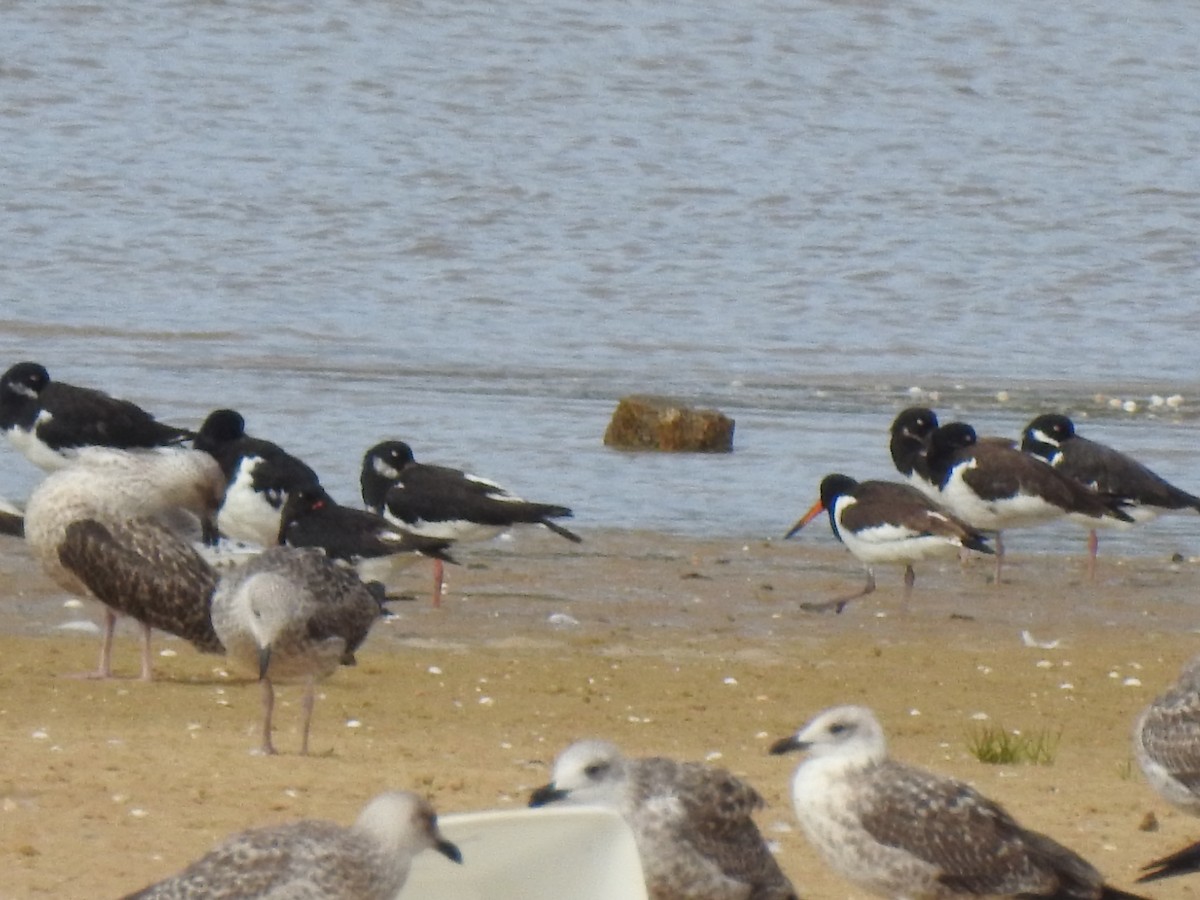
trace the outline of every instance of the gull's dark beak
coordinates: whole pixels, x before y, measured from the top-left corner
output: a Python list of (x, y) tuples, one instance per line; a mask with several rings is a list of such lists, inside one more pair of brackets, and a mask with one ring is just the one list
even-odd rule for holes
[(271, 648), (269, 645), (260, 649), (258, 654), (259, 670), (259, 681), (266, 678), (267, 673), (271, 657)]
[(435, 851), (457, 864), (462, 864), (462, 856), (458, 847), (450, 841), (443, 839), (438, 839), (434, 846)]
[(568, 793), (555, 787), (551, 783), (538, 788), (531, 794), (529, 802), (529, 807), (537, 807), (542, 806), (565, 799)]
[(769, 749), (770, 754), (775, 755), (780, 755), (791, 752), (804, 751), (810, 746), (809, 742), (799, 741), (795, 735), (792, 735), (787, 737), (780, 739), (773, 743)]

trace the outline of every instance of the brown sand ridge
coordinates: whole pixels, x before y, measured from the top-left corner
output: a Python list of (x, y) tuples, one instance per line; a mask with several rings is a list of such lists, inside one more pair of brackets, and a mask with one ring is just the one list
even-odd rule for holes
[[(115, 897), (175, 871), (233, 830), (307, 816), (349, 822), (366, 799), (387, 786), (427, 792), (441, 813), (523, 805), (559, 749), (583, 735), (613, 739), (630, 754), (713, 760), (751, 781), (769, 801), (759, 821), (803, 897), (863, 896), (820, 864), (798, 831), (787, 795), (795, 760), (770, 757), (766, 748), (824, 706), (866, 702), (880, 714), (897, 757), (971, 781), (1024, 822), (1081, 852), (1119, 886), (1130, 887), (1141, 864), (1200, 836), (1200, 824), (1157, 799), (1131, 761), (1130, 730), (1136, 715), (1195, 651), (1197, 567), (1154, 559), (1102, 560), (1098, 584), (1082, 584), (1079, 560), (1014, 553), (1001, 587), (988, 585), (989, 561), (921, 565), (910, 611), (901, 613), (899, 571), (879, 569), (880, 591), (836, 616), (801, 612), (799, 601), (824, 599), (861, 583), (862, 571), (848, 554), (815, 535), (790, 542), (688, 539), (648, 533), (587, 533), (581, 547), (528, 531), (510, 542), (465, 549), (441, 611), (428, 607), (428, 566), (410, 570), (414, 602), (393, 604), (400, 616), (375, 628), (354, 669), (341, 670), (323, 686), (313, 721), (313, 757), (298, 758), (299, 688), (280, 689), (275, 758), (254, 757), (260, 712), (258, 685), (225, 672), (224, 661), (160, 637), (157, 683), (137, 682), (137, 637), (130, 627), (119, 635), (114, 662), (125, 678), (96, 683), (59, 677), (94, 666), (98, 640), (56, 628), (81, 614), (32, 567), (20, 542), (0, 541), (0, 897)], [(1052, 765), (985, 766), (970, 755), (967, 741), (983, 724), (1059, 736)], [(1142, 893), (1164, 898), (1191, 896), (1200, 886), (1196, 876), (1151, 885)], [(1039, 641), (1060, 640), (1053, 650), (1023, 645), (1022, 629)], [(1149, 812), (1158, 819), (1158, 831), (1140, 829)], [(553, 624), (553, 614), (567, 615), (577, 624)]]

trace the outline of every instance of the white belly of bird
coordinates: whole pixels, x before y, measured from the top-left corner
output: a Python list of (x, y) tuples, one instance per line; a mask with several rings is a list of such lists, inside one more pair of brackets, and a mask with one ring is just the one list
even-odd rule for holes
[(961, 547), (961, 542), (944, 536), (919, 534), (911, 529), (894, 525), (882, 525), (853, 532), (847, 529), (838, 529), (843, 541), (850, 552), (863, 563), (870, 564), (885, 562), (909, 562), (936, 556), (954, 556)]
[(244, 463), (238, 470), (235, 480), (227, 487), (224, 500), (217, 518), (218, 530), (228, 538), (257, 544), (264, 547), (275, 546), (278, 542), (281, 520), (281, 509), (271, 505), (263, 493), (255, 490), (252, 485), (252, 472)]
[(1061, 508), (1044, 500), (1039, 496), (1017, 492), (1013, 497), (988, 500), (980, 497), (963, 481), (963, 473), (968, 470), (969, 466), (959, 466), (940, 493), (939, 501), (944, 507), (976, 529), (987, 531), (997, 531), (1015, 527), (1025, 527), (1040, 524), (1062, 517), (1065, 513)]
[(72, 456), (70, 452), (66, 455), (56, 452), (36, 437), (36, 426), (53, 418), (44, 410), (39, 413), (32, 430), (28, 431), (18, 428), (13, 428), (8, 431), (8, 435), (15, 448), (34, 464), (45, 471), (53, 471), (63, 468), (69, 464)]

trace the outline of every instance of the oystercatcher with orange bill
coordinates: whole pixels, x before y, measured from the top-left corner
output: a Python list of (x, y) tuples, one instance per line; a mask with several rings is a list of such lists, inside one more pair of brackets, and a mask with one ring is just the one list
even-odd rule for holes
[(867, 583), (861, 591), (818, 604), (805, 604), (804, 608), (819, 611), (834, 609), (839, 614), (849, 601), (868, 594), (876, 589), (873, 565), (884, 562), (902, 563), (905, 567), (904, 580), (906, 605), (915, 581), (913, 562), (934, 556), (953, 555), (965, 549), (993, 553), (985, 536), (938, 507), (919, 491), (909, 485), (873, 480), (859, 482), (843, 474), (830, 474), (821, 481), (819, 499), (784, 537), (789, 539), (823, 511), (827, 511), (833, 533), (867, 569)]
[[(1057, 470), (1099, 493), (1121, 498), (1124, 511), (1137, 523), (1145, 523), (1166, 512), (1200, 510), (1200, 498), (1173, 485), (1141, 463), (1120, 451), (1078, 435), (1071, 418), (1060, 414), (1044, 414), (1033, 419), (1023, 431), (1022, 450), (1046, 460)], [(1094, 579), (1098, 542), (1097, 527), (1128, 527), (1128, 523), (1116, 520), (1088, 518), (1082, 521), (1089, 528), (1087, 569), (1089, 580)]]
[(975, 530), (996, 533), (997, 561), (995, 579), (999, 584), (1003, 549), (1000, 533), (1010, 528), (1037, 525), (1075, 513), (1095, 520), (1108, 519), (1132, 522), (1120, 497), (1095, 492), (1029, 454), (991, 441), (979, 441), (973, 428), (966, 423), (954, 422), (939, 427), (929, 436), (929, 447), (925, 459), (931, 485), (937, 489), (937, 498), (944, 507)]
[(179, 445), (194, 437), (191, 431), (162, 423), (134, 403), (113, 397), (101, 391), (51, 380), (46, 367), (34, 362), (21, 362), (10, 367), (0, 378), (0, 428), (23, 455), (42, 470), (53, 471), (67, 466), (83, 447), (98, 446), (124, 450), (134, 450)]

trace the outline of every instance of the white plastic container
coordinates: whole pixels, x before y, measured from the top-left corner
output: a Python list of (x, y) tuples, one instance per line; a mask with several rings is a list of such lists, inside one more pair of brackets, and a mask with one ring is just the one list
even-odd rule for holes
[(399, 900), (631, 900), (647, 900), (642, 869), (632, 833), (618, 813), (600, 807), (562, 806), (439, 815), (439, 829), (462, 851), (463, 865), (456, 865), (435, 853), (425, 852), (417, 857)]

